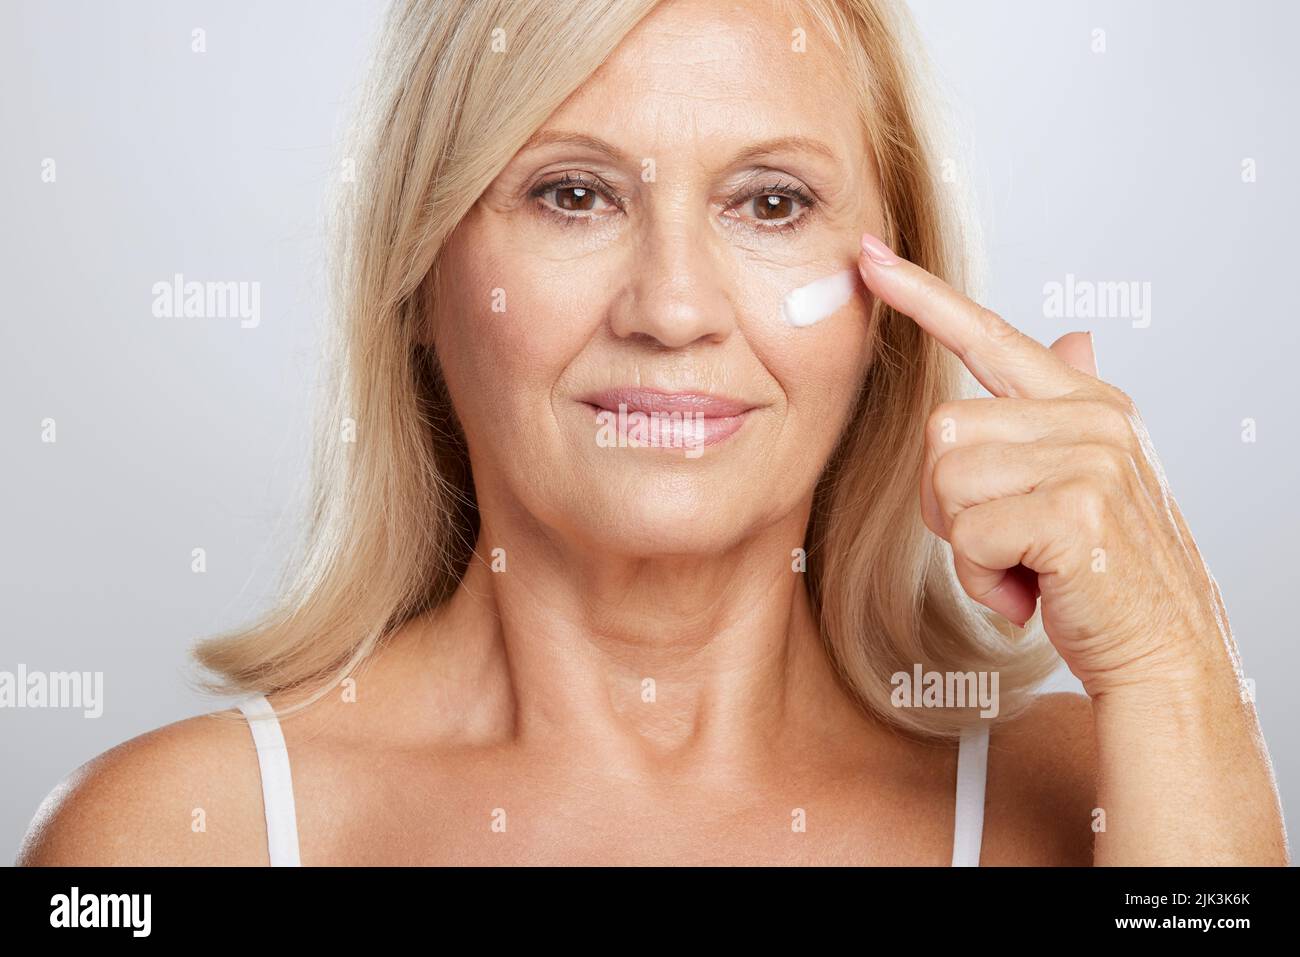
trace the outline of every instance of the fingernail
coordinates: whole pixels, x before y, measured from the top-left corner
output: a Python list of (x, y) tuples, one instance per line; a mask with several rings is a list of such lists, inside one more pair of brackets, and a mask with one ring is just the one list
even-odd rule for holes
[(882, 265), (890, 265), (898, 262), (899, 258), (886, 244), (876, 237), (869, 233), (864, 233), (861, 240), (862, 249), (873, 262)]
[(1094, 333), (1090, 330), (1088, 330), (1088, 334), (1092, 350), (1094, 365), (1094, 372), (1099, 377), (1096, 346)]

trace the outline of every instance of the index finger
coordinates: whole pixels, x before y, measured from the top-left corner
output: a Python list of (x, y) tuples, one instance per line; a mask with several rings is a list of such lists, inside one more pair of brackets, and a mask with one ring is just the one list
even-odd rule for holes
[(858, 268), (865, 284), (884, 302), (913, 320), (955, 354), (987, 390), (995, 396), (1034, 399), (1058, 398), (1080, 387), (1082, 375), (1040, 343), (919, 266), (899, 257), (872, 234), (864, 234)]

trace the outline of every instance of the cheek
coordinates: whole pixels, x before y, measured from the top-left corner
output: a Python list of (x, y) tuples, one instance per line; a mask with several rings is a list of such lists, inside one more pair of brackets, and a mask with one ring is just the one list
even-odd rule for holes
[(791, 423), (800, 437), (800, 445), (807, 451), (815, 451), (818, 461), (829, 456), (853, 409), (871, 357), (865, 310), (855, 308), (850, 316), (847, 306), (840, 324), (833, 329), (807, 329), (804, 335), (787, 343), (779, 360), (774, 360), (772, 371), (784, 385), (790, 404)]
[(763, 276), (749, 283), (742, 314), (747, 317), (745, 334), (759, 360), (781, 388), (789, 405), (787, 413), (802, 442), (813, 442), (829, 451), (856, 399), (858, 388), (870, 363), (872, 338), (870, 329), (871, 295), (855, 273), (849, 300), (816, 324), (800, 328), (789, 325), (782, 314), (782, 304), (789, 291), (836, 272), (834, 264), (765, 270)]
[(435, 347), (458, 413), (470, 437), (491, 440), (493, 435), (530, 430), (537, 417), (546, 414), (550, 392), (566, 368), (589, 340), (600, 313), (591, 288), (590, 272), (571, 277), (565, 269), (527, 257), (485, 253), (493, 247), (491, 237), (477, 237), (466, 245), (479, 249), (478, 254), (450, 255), (444, 267)]

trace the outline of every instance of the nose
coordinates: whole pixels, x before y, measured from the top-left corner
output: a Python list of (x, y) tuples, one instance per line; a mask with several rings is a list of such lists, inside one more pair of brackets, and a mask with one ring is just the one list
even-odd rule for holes
[(646, 340), (664, 348), (681, 348), (700, 341), (717, 343), (725, 340), (735, 328), (734, 306), (727, 291), (725, 272), (718, 251), (711, 246), (708, 225), (679, 220), (648, 226), (636, 250), (627, 294), (619, 297), (612, 310), (611, 327), (619, 338)]

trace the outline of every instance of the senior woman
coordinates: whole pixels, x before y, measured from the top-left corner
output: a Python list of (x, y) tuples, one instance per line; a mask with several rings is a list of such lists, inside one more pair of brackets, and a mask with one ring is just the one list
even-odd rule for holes
[[(43, 804), (21, 853), (25, 863), (518, 864), (1284, 864), (1287, 846), (1268, 757), (1241, 676), (1223, 603), (1173, 499), (1133, 403), (1098, 377), (1089, 336), (1072, 332), (1047, 349), (966, 297), (970, 240), (942, 161), (907, 17), (886, 0), (569, 0), (407, 0), (390, 12), (342, 204), (336, 379), (322, 425), (310, 541), (282, 605), (253, 628), (202, 642), (197, 656), (241, 705), (143, 734), (81, 767)], [(1062, 658), (1088, 694), (1032, 694)], [(968, 397), (966, 369), (992, 396)]]

